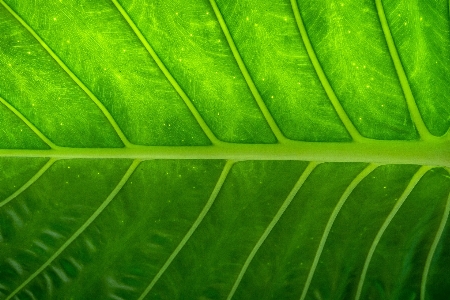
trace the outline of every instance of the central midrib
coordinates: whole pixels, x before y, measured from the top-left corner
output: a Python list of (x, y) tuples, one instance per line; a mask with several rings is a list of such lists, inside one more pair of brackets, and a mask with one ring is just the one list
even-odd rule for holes
[(450, 167), (450, 140), (445, 139), (430, 141), (385, 141), (373, 140), (365, 142), (351, 142), (347, 143), (327, 142), (300, 142), (296, 141), (279, 144), (243, 144), (223, 143), (219, 145), (203, 146), (137, 146), (122, 148), (74, 148), (62, 147), (50, 150), (14, 149), (0, 149), (0, 157), (45, 157), (61, 159), (75, 159), (80, 158), (98, 159), (115, 158), (148, 160), (155, 159), (217, 159), (246, 160), (295, 160), (329, 162), (361, 162), (387, 164), (412, 164)]

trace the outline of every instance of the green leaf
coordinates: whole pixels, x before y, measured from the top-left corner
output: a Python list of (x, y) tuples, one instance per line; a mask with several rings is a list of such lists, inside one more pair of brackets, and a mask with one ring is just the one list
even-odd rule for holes
[(96, 1), (48, 0), (0, 0), (0, 299), (414, 299), (447, 299), (450, 292), (450, 221), (450, 5), (448, 1), (338, 0), (240, 0), (166, 1), (100, 0)]

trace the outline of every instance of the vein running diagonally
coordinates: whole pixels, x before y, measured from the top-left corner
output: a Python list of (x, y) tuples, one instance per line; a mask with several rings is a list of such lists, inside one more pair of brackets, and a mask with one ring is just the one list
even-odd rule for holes
[(327, 239), (336, 218), (345, 202), (353, 191), (360, 183), (367, 176), (374, 170), (378, 167), (378, 164), (370, 164), (362, 171), (356, 176), (346, 189), (340, 198), (331, 215), (328, 221), (321, 239), (317, 250), (306, 281), (301, 295), (300, 300), (304, 300), (308, 291), (311, 282), (314, 274), (322, 252)]
[(225, 165), (217, 182), (207, 202), (195, 221), (181, 241), (169, 257), (150, 283), (143, 292), (137, 300), (141, 300), (145, 298), (175, 258), (179, 253), (198, 227), (203, 220), (206, 215), (213, 204), (225, 181), (235, 161), (228, 160)]
[(242, 267), (241, 270), (236, 279), (233, 286), (228, 295), (227, 300), (231, 299), (236, 291), (245, 273), (254, 257), (272, 230), (278, 222), (306, 180), (312, 172), (320, 162), (310, 162), (300, 177), (279, 209), (267, 227), (262, 235), (253, 248)]
[(52, 149), (55, 149), (60, 148), (56, 145), (51, 141), (33, 124), (15, 108), (11, 105), (4, 99), (0, 96), (0, 102), (4, 105), (19, 118), (33, 131), (36, 135)]
[(361, 135), (352, 122), (345, 111), (338, 99), (325, 74), (319, 61), (317, 57), (314, 49), (311, 43), (307, 32), (303, 22), (297, 2), (297, 0), (291, 0), (291, 4), (292, 8), (301, 37), (311, 62), (326, 93), (330, 101), (344, 126), (349, 133), (353, 140), (357, 142), (367, 139)]
[(39, 171), (24, 184), (17, 190), (11, 195), (4, 200), (0, 202), (0, 208), (4, 206), (23, 192), (34, 183), (52, 166), (54, 162), (58, 160), (59, 159), (54, 158), (50, 158), (47, 162)]
[(411, 179), (405, 190), (397, 201), (393, 208), (380, 228), (372, 243), (367, 255), (360, 278), (358, 284), (355, 300), (359, 300), (360, 298), (367, 271), (373, 255), (380, 240), (382, 236), (394, 217), (397, 213), (411, 192), (423, 176), (427, 172), (433, 167), (430, 166), (422, 166), (414, 175)]
[(279, 128), (263, 100), (250, 75), (244, 63), (231, 35), (220, 11), (215, 0), (210, 0), (210, 3), (213, 9), (231, 50), (236, 61), (239, 67), (252, 94), (265, 118), (273, 133), (276, 137), (279, 143), (287, 142), (291, 141), (287, 138), (286, 138)]
[(45, 42), (24, 20), (9, 6), (3, 1), (5, 0), (0, 0), (0, 4), (4, 6), (8, 11), (27, 31), (33, 35), (33, 36), (49, 54), (58, 64), (71, 78), (91, 99), (97, 106), (108, 120), (121, 140), (123, 144), (127, 147), (131, 147), (134, 145), (129, 142), (127, 138), (118, 125), (112, 116), (107, 109), (85, 84), (76, 76), (58, 56)]
[(190, 99), (169, 71), (156, 53), (152, 47), (125, 10), (118, 2), (117, 0), (111, 0), (141, 42), (165, 76), (170, 83), (182, 99), (202, 129), (213, 145), (217, 145), (224, 142), (220, 141), (211, 130), (202, 117)]
[(57, 258), (75, 239), (81, 235), (84, 231), (102, 212), (109, 204), (119, 192), (128, 180), (140, 163), (140, 160), (134, 160), (118, 184), (92, 215), (85, 222), (81, 227), (77, 229), (63, 245), (43, 264), (8, 296), (6, 300), (12, 299), (17, 293), (35, 278)]
[(390, 30), (389, 25), (386, 18), (381, 0), (375, 0), (378, 14), (379, 18), (382, 28), (388, 47), (389, 51), (397, 73), (404, 95), (406, 100), (408, 109), (412, 120), (422, 140), (427, 140), (435, 138), (428, 130), (424, 122), (420, 113), (413, 95), (406, 75), (404, 70), (392, 36)]
[[(426, 300), (426, 286), (428, 277), (429, 269), (430, 269), (433, 257), (443, 233), (448, 220), (449, 215), (450, 211), (450, 191), (443, 214), (441, 221), (429, 251), (427, 257), (422, 276), (421, 282), (420, 297), (421, 300)], [(446, 168), (447, 171), (450, 175), (450, 169)]]

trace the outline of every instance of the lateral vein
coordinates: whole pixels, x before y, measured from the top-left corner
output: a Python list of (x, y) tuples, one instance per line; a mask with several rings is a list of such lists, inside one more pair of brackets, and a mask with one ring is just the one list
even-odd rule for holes
[(57, 258), (77, 237), (81, 235), (86, 228), (96, 219), (109, 204), (119, 192), (128, 180), (140, 163), (140, 160), (134, 160), (118, 184), (104, 201), (90, 217), (85, 222), (82, 226), (75, 231), (72, 235), (52, 256), (20, 285), (5, 299), (8, 300), (12, 298), (23, 288), (35, 278)]
[(344, 126), (349, 133), (353, 140), (358, 142), (363, 141), (368, 138), (363, 137), (356, 128), (352, 122), (349, 118), (346, 112), (342, 106), (329, 82), (316, 55), (315, 51), (311, 43), (307, 32), (303, 22), (297, 2), (297, 0), (291, 0), (291, 5), (302, 40), (308, 54), (310, 60), (326, 93), (330, 101)]
[(121, 5), (119, 4), (117, 0), (111, 0), (143, 45), (151, 56), (162, 72), (184, 102), (202, 129), (211, 142), (212, 144), (216, 145), (222, 143), (215, 135), (206, 123), (194, 105), (191, 100), (178, 83), (156, 53), (152, 47), (131, 18)]
[[(429, 272), (434, 255), (447, 223), (450, 211), (450, 191), (444, 210), (440, 224), (436, 233), (429, 251), (427, 257), (426, 261), (422, 275), (421, 283), (420, 298), (422, 300), (426, 300), (426, 286)], [(446, 168), (447, 171), (450, 175), (450, 169)]]
[(158, 272), (155, 276), (151, 282), (137, 300), (141, 300), (145, 298), (166, 270), (182, 249), (187, 242), (191, 237), (206, 215), (213, 204), (225, 181), (232, 167), (235, 162), (231, 160), (228, 160), (225, 165), (219, 178), (206, 204), (189, 230), (175, 249)]
[(97, 106), (108, 120), (121, 140), (123, 144), (127, 147), (132, 147), (133, 145), (127, 138), (118, 125), (108, 110), (92, 92), (68, 67), (59, 57), (45, 42), (15, 11), (2, 0), (0, 0), (0, 4), (2, 4), (8, 11), (27, 31), (33, 35), (33, 36), (49, 54), (58, 64), (71, 78), (91, 99)]
[(36, 135), (52, 149), (56, 149), (61, 147), (56, 145), (51, 141), (33, 124), (21, 113), (4, 99), (0, 96), (0, 102), (4, 105), (19, 118), (33, 131)]
[(54, 158), (50, 158), (46, 164), (32, 177), (23, 185), (11, 195), (1, 202), (0, 203), (0, 208), (2, 207), (18, 196), (27, 189), (34, 183), (52, 166), (54, 162), (58, 160), (59, 159)]
[(231, 35), (220, 11), (217, 5), (215, 0), (210, 0), (210, 3), (213, 9), (231, 50), (236, 61), (253, 96), (265, 118), (265, 119), (272, 131), (275, 136), (280, 143), (288, 143), (290, 140), (284, 136), (262, 98), (249, 73), (244, 63)]
[(371, 163), (362, 171), (356, 176), (346, 189), (340, 198), (333, 211), (327, 223), (324, 231), (322, 236), (317, 250), (306, 281), (301, 295), (300, 300), (304, 300), (306, 296), (322, 252), (329, 234), (336, 218), (346, 201), (355, 188), (359, 185), (361, 181), (365, 178), (374, 170), (379, 166), (379, 165)]
[(396, 47), (385, 15), (383, 6), (381, 0), (375, 0), (376, 5), (378, 14), (384, 35), (388, 46), (389, 52), (393, 62), (405, 97), (407, 104), (408, 109), (412, 120), (422, 140), (427, 140), (437, 138), (430, 133), (425, 124), (423, 120), (414, 97), (401, 61)]
[(368, 269), (370, 263), (373, 255), (380, 240), (385, 231), (401, 207), (414, 188), (427, 171), (428, 172), (432, 167), (430, 166), (422, 166), (414, 175), (411, 179), (408, 185), (398, 200), (382, 225), (374, 239), (368, 252), (358, 284), (355, 300), (359, 300), (361, 295), (363, 286)]
[(269, 224), (260, 238), (255, 245), (250, 253), (241, 269), (227, 298), (227, 300), (231, 299), (236, 291), (245, 273), (254, 257), (272, 230), (278, 222), (306, 180), (319, 163), (320, 162), (310, 162), (298, 180), (281, 206), (272, 220)]

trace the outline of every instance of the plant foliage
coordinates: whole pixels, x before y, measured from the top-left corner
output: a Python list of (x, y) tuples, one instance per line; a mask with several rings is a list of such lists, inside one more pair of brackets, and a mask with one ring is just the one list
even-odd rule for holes
[(339, 0), (144, 0), (0, 0), (0, 299), (430, 299), (447, 299), (450, 294), (450, 226), (447, 220), (450, 209), (450, 12), (449, 1)]

